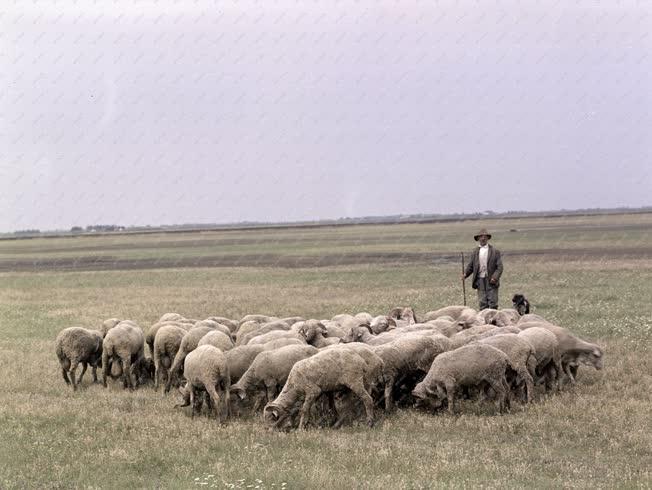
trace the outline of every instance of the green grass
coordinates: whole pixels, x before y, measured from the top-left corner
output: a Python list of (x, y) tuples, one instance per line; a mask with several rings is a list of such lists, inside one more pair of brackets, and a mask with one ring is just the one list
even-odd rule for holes
[[(258, 419), (231, 420), (224, 428), (204, 416), (192, 421), (186, 412), (172, 408), (177, 399), (146, 387), (130, 394), (114, 384), (107, 389), (91, 384), (88, 372), (82, 389), (74, 393), (63, 383), (53, 349), (54, 336), (70, 325), (97, 327), (105, 317), (131, 318), (146, 328), (164, 313), (172, 310), (197, 319), (216, 314), (239, 319), (248, 312), (326, 318), (338, 313), (365, 311), (380, 314), (396, 305), (410, 304), (420, 313), (462, 300), (458, 264), (367, 264), (305, 268), (258, 267), (161, 269), (90, 272), (0, 272), (0, 488), (196, 488), (201, 486), (227, 488), (324, 488), (521, 487), (635, 488), (652, 486), (652, 395), (652, 259), (616, 253), (622, 247), (648, 246), (650, 220), (644, 215), (638, 235), (614, 236), (610, 226), (621, 221), (578, 219), (570, 223), (563, 220), (500, 221), (488, 226), (493, 230), (531, 227), (533, 240), (494, 230), (494, 242), (506, 253), (500, 301), (507, 308), (512, 293), (525, 292), (540, 313), (605, 348), (605, 370), (580, 369), (578, 385), (555, 395), (543, 396), (531, 407), (516, 406), (510, 415), (496, 416), (491, 405), (464, 402), (459, 416), (402, 410), (387, 417), (380, 414), (378, 426), (285, 433), (268, 431)], [(325, 254), (339, 254), (358, 234), (362, 249), (367, 249), (379, 233), (389, 251), (402, 251), (415, 236), (442, 236), (431, 246), (470, 249), (476, 224), (459, 224), (329, 229), (330, 247), (320, 243), (326, 230), (237, 233), (238, 239), (251, 239), (262, 254), (270, 250), (261, 237), (275, 236), (288, 244), (277, 253), (295, 253), (292, 237), (300, 239), (303, 250), (324, 250)], [(605, 261), (599, 254), (571, 259), (551, 255), (509, 257), (510, 248), (541, 249), (545, 240), (562, 249), (599, 243), (616, 257)], [(24, 254), (46, 255), (52, 240), (0, 242), (3, 259), (12, 260)], [(97, 247), (134, 243), (155, 247), (150, 237), (86, 238)], [(195, 236), (178, 235), (180, 253), (207, 253)], [(467, 291), (471, 305), (476, 303), (472, 291)]]

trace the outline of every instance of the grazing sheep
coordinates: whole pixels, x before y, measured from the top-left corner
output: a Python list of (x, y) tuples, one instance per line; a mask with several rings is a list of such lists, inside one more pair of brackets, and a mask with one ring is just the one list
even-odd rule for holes
[(112, 364), (119, 364), (123, 381), (124, 387), (132, 389), (138, 384), (139, 379), (146, 367), (146, 360), (144, 354), (144, 336), (142, 330), (129, 322), (122, 322), (117, 325), (108, 331), (104, 338), (102, 350), (103, 382), (104, 387), (107, 387), (107, 378), (111, 372)]
[(400, 321), (396, 323), (398, 324), (409, 325), (413, 324), (418, 323), (413, 308), (409, 307), (395, 307), (388, 313), (388, 317)]
[(521, 324), (535, 322), (544, 322), (549, 323), (546, 319), (539, 315), (530, 313), (530, 314), (523, 315), (519, 320), (517, 324), (518, 325), (520, 326)]
[(154, 343), (158, 330), (164, 326), (171, 325), (180, 327), (187, 331), (195, 324), (182, 321), (170, 321), (157, 322), (150, 327), (145, 335), (145, 343), (148, 345), (149, 351), (153, 359), (154, 353)]
[(532, 400), (534, 395), (534, 382), (532, 377), (535, 373), (536, 367), (536, 357), (534, 347), (525, 339), (514, 333), (506, 334), (496, 335), (479, 340), (478, 342), (495, 347), (505, 353), (509, 359), (511, 365), (525, 385), (526, 389), (526, 399), (529, 404)]
[(324, 336), (327, 331), (325, 326), (320, 321), (313, 319), (304, 322), (298, 333), (304, 337), (305, 342), (318, 348), (322, 348), (331, 345), (340, 343), (340, 338), (336, 337), (332, 338), (327, 338)]
[(117, 325), (121, 322), (121, 320), (117, 318), (110, 318), (103, 321), (99, 329), (101, 333), (103, 338), (105, 337), (109, 330)]
[(552, 383), (555, 382), (557, 391), (560, 389), (560, 378), (562, 371), (558, 340), (552, 332), (538, 326), (533, 326), (521, 331), (518, 335), (526, 339), (535, 348), (535, 356), (537, 361), (536, 372), (537, 378), (535, 381), (537, 384), (545, 380), (546, 391), (552, 389)]
[(209, 332), (200, 339), (198, 346), (203, 345), (212, 345), (218, 348), (223, 352), (225, 352), (233, 348), (234, 346), (230, 336), (221, 331), (217, 330), (215, 331)]
[(603, 351), (598, 345), (582, 340), (571, 333), (568, 329), (545, 322), (537, 324), (529, 323), (521, 325), (525, 327), (536, 325), (553, 333), (558, 341), (562, 370), (570, 380), (571, 384), (575, 384), (577, 369), (580, 363), (592, 366), (597, 370), (603, 369)]
[(244, 346), (238, 346), (224, 353), (225, 354), (231, 377), (231, 381), (234, 383), (238, 381), (247, 370), (257, 355), (261, 353), (264, 349), (264, 345), (254, 345), (252, 346), (246, 345)]
[(448, 410), (452, 415), (455, 411), (455, 401), (456, 391), (462, 387), (483, 387), (486, 383), (494, 390), (497, 396), (497, 403), (500, 413), (509, 408), (509, 387), (506, 380), (507, 369), (512, 369), (508, 357), (501, 351), (492, 346), (479, 343), (473, 343), (448, 352), (444, 352), (435, 358), (428, 373), (423, 381), (416, 386), (412, 393), (420, 402), (427, 404), (436, 409), (442, 406), (445, 400), (448, 404)]
[(483, 320), (485, 324), (492, 324), (493, 317), (498, 313), (497, 309), (490, 308), (486, 308), (478, 312), (478, 317)]
[[(280, 389), (285, 383), (294, 364), (319, 352), (317, 348), (308, 345), (296, 346), (291, 345), (272, 351), (264, 351), (257, 355), (248, 369), (236, 384), (232, 385), (231, 390), (240, 400), (244, 400), (249, 392), (265, 391), (260, 393), (260, 398), (257, 392), (254, 396), (259, 399), (266, 397), (267, 402), (272, 401)], [(254, 410), (258, 408), (257, 404)]]
[(185, 317), (177, 313), (164, 313), (158, 321), (158, 323), (161, 323), (169, 321), (178, 321), (185, 320)]
[(382, 315), (374, 317), (370, 323), (371, 330), (374, 335), (377, 335), (383, 332), (391, 329), (396, 328), (396, 323), (395, 319), (389, 316)]
[(330, 320), (323, 320), (322, 323), (326, 329), (326, 336), (330, 338), (336, 337), (338, 338), (342, 338), (347, 334), (337, 323)]
[(389, 335), (389, 332), (382, 333), (377, 336), (373, 335), (369, 324), (364, 324), (352, 327), (348, 334), (340, 340), (344, 343), (361, 342), (370, 345), (379, 345), (390, 342), (395, 338), (394, 335)]
[(512, 302), (515, 310), (521, 315), (530, 314), (530, 303), (524, 295), (520, 294), (515, 294), (512, 299)]
[(255, 337), (250, 340), (246, 345), (264, 344), (271, 341), (283, 338), (294, 338), (303, 341), (303, 337), (298, 333), (291, 331), (275, 330)]
[(305, 341), (294, 338), (282, 338), (274, 340), (264, 343), (266, 344), (252, 344), (256, 346), (262, 345), (264, 351), (275, 350), (286, 346), (293, 345), (306, 345)]
[(430, 320), (425, 324), (432, 325), (434, 330), (447, 337), (451, 337), (457, 333), (463, 330), (463, 326), (451, 319), (452, 320), (445, 319), (445, 317), (441, 317), (434, 320)]
[(228, 326), (220, 324), (214, 320), (207, 319), (196, 322), (191, 328), (194, 328), (203, 326), (207, 326), (212, 328), (217, 331), (220, 331), (231, 339), (232, 335), (230, 330)]
[[(71, 327), (63, 330), (58, 334), (55, 340), (55, 351), (61, 367), (64, 380), (67, 384), (72, 384), (73, 390), (77, 389), (79, 383), (80, 385), (89, 363), (92, 367), (93, 382), (98, 382), (96, 370), (101, 361), (102, 357), (103, 338), (101, 332), (78, 327)], [(77, 368), (80, 363), (82, 364), (82, 370), (78, 380), (74, 377)]]
[(170, 391), (169, 390), (167, 381), (170, 376), (169, 370), (176, 355), (179, 349), (183, 338), (187, 332), (184, 328), (171, 324), (162, 326), (157, 331), (153, 347), (153, 357), (155, 369), (155, 381), (154, 388), (156, 392), (163, 376), (166, 381), (166, 392)]
[(499, 327), (503, 327), (517, 324), (520, 318), (519, 314), (516, 310), (510, 309), (500, 309), (494, 316), (490, 323)]
[(255, 330), (252, 330), (246, 333), (240, 332), (237, 337), (237, 341), (238, 345), (245, 345), (249, 343), (254, 337), (260, 336), (273, 331), (289, 331), (292, 326), (288, 323), (280, 320), (272, 322), (259, 325)]
[(441, 317), (445, 316), (449, 316), (455, 320), (457, 320), (465, 310), (471, 310), (476, 311), (471, 308), (466, 306), (458, 305), (449, 306), (432, 311), (426, 313), (422, 320), (426, 322)]
[(239, 322), (225, 317), (213, 316), (209, 316), (206, 320), (211, 320), (217, 323), (225, 326), (229, 328), (231, 334), (234, 334), (237, 330), (239, 326)]
[(296, 411), (298, 402), (303, 399), (299, 412), (300, 416), (299, 429), (303, 429), (310, 409), (315, 400), (323, 393), (333, 392), (348, 388), (361, 399), (365, 407), (367, 425), (372, 426), (374, 421), (373, 408), (373, 401), (365, 386), (365, 373), (369, 369), (364, 360), (357, 354), (347, 349), (334, 349), (328, 348), (311, 357), (298, 362), (294, 365), (280, 394), (274, 401), (267, 404), (264, 410), (264, 419), (269, 425), (280, 428), (291, 423), (291, 417)]
[(228, 416), (229, 409), (230, 373), (225, 355), (217, 348), (211, 345), (204, 345), (198, 347), (187, 355), (184, 361), (184, 374), (187, 380), (187, 385), (184, 391), (184, 403), (177, 406), (186, 406), (192, 403), (192, 418), (198, 409), (195, 402), (200, 390), (205, 390), (209, 395), (218, 423)]
[(215, 331), (210, 327), (204, 326), (191, 328), (184, 336), (171, 367), (166, 386), (166, 393), (171, 389), (171, 384), (177, 380), (183, 368), (185, 357), (197, 347), (203, 336), (210, 332)]
[(461, 331), (457, 333), (450, 337), (452, 344), (452, 350), (462, 346), (467, 344), (472, 341), (477, 339), (481, 335), (498, 328), (493, 325), (481, 325), (479, 326), (475, 326)]
[(273, 321), (278, 320), (278, 318), (265, 315), (255, 314), (247, 315), (240, 320), (240, 328), (244, 323), (251, 322), (255, 322), (259, 324), (268, 323)]
[[(433, 361), (438, 355), (450, 349), (450, 342), (448, 338), (441, 336), (427, 336), (421, 337), (405, 336), (383, 345), (376, 346), (372, 349), (383, 361), (385, 369), (385, 388), (384, 392), (385, 408), (388, 412), (392, 410), (393, 400), (392, 394), (398, 382), (420, 372), (424, 375), (428, 372)], [(410, 392), (414, 385), (409, 387)]]
[(353, 317), (356, 319), (362, 322), (366, 323), (370, 323), (373, 319), (372, 315), (366, 312), (359, 312)]

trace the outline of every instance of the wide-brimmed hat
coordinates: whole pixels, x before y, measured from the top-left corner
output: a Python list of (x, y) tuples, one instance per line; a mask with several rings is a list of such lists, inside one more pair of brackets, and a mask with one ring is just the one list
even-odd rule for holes
[(474, 240), (477, 241), (478, 241), (480, 236), (483, 235), (485, 235), (489, 238), (487, 239), (491, 239), (492, 235), (488, 232), (486, 228), (482, 228), (475, 236), (474, 234)]

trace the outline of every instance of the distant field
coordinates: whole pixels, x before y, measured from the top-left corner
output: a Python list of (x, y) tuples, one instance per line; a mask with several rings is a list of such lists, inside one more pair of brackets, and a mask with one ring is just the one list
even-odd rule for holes
[[(652, 487), (652, 215), (506, 220), (433, 224), (66, 238), (0, 241), (0, 483), (0, 488), (129, 488), (133, 487), (306, 488), (528, 487)], [(237, 319), (248, 313), (325, 318), (344, 312), (384, 313), (395, 305), (413, 305), (417, 314), (461, 301), (459, 252), (473, 249), (472, 236), (482, 224), (494, 233), (493, 243), (503, 251), (505, 268), (501, 289), (501, 306), (508, 307), (512, 293), (524, 292), (539, 313), (606, 348), (605, 370), (580, 369), (578, 385), (553, 396), (543, 396), (531, 407), (516, 406), (509, 415), (495, 416), (491, 405), (465, 404), (461, 415), (431, 414), (404, 409), (386, 418), (380, 413), (378, 426), (285, 433), (267, 431), (258, 419), (236, 420), (221, 428), (205, 417), (195, 420), (173, 407), (176, 399), (146, 387), (134, 393), (87, 384), (75, 394), (63, 384), (52, 342), (58, 331), (72, 325), (95, 327), (107, 317), (131, 318), (146, 328), (167, 311), (199, 318), (217, 314)], [(469, 302), (475, 306), (473, 291), (467, 291)]]

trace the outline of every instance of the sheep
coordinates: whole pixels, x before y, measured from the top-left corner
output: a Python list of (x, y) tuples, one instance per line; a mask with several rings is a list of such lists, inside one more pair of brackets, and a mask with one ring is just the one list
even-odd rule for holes
[(536, 359), (534, 347), (525, 339), (514, 333), (508, 333), (510, 334), (496, 335), (478, 340), (482, 344), (490, 345), (500, 350), (506, 354), (510, 361), (511, 366), (525, 383), (526, 391), (526, 400), (528, 404), (532, 401), (534, 394), (534, 382), (532, 377), (535, 373), (536, 367)]
[(450, 337), (452, 344), (453, 349), (460, 347), (474, 340), (479, 336), (498, 327), (491, 325), (481, 325), (479, 326), (475, 326), (461, 331), (457, 333)]
[(466, 306), (458, 305), (453, 306), (449, 306), (432, 311), (426, 313), (421, 321), (426, 321), (433, 320), (440, 317), (445, 316), (449, 316), (455, 320), (457, 320), (460, 316), (464, 310), (474, 310)]
[(264, 351), (264, 345), (254, 345), (252, 346), (246, 345), (244, 346), (237, 346), (232, 349), (225, 352), (225, 356), (228, 364), (232, 383), (236, 383), (247, 370), (257, 355)]
[(323, 336), (327, 332), (325, 326), (320, 321), (313, 319), (305, 321), (299, 331), (299, 334), (303, 336), (306, 343), (310, 344), (318, 348), (326, 347), (326, 346), (340, 343), (340, 338), (336, 337), (332, 338), (327, 338)]
[(234, 347), (233, 343), (230, 336), (219, 330), (215, 330), (204, 335), (199, 341), (198, 346), (203, 345), (212, 345), (218, 348), (222, 351), (225, 352)]
[(436, 356), (450, 349), (450, 341), (444, 336), (430, 337), (400, 337), (393, 341), (383, 345), (376, 346), (372, 349), (383, 361), (385, 369), (385, 388), (384, 392), (385, 408), (387, 412), (391, 412), (393, 402), (392, 393), (397, 381), (408, 376), (412, 375), (416, 372), (421, 372), (425, 375), (429, 370), (432, 363)]
[(490, 308), (486, 308), (478, 312), (478, 317), (482, 319), (483, 320), (485, 324), (492, 324), (493, 317), (498, 313), (497, 309)]
[[(267, 402), (272, 401), (278, 392), (279, 387), (284, 385), (292, 368), (296, 362), (309, 357), (319, 352), (317, 348), (307, 345), (297, 346), (291, 345), (272, 351), (264, 351), (257, 355), (248, 369), (242, 376), (238, 382), (231, 387), (231, 392), (241, 400), (245, 399), (248, 392), (262, 390), (266, 391), (261, 395), (266, 396)], [(253, 410), (257, 410), (258, 405)]]
[(360, 312), (355, 315), (354, 314), (354, 318), (365, 323), (370, 323), (373, 319), (372, 315), (367, 312)]
[(535, 348), (535, 356), (537, 361), (536, 374), (538, 376), (537, 383), (545, 380), (546, 390), (551, 389), (553, 381), (556, 381), (556, 388), (558, 392), (560, 388), (560, 378), (562, 371), (558, 340), (552, 332), (538, 326), (533, 326), (521, 331), (518, 335), (526, 339)]
[(214, 331), (213, 329), (207, 326), (191, 328), (183, 337), (179, 348), (172, 364), (166, 385), (166, 393), (170, 390), (172, 384), (180, 374), (183, 368), (185, 357), (197, 347), (200, 340), (208, 333)]
[(481, 386), (486, 383), (494, 390), (497, 396), (498, 409), (502, 413), (505, 409), (509, 409), (509, 387), (506, 380), (506, 373), (512, 367), (506, 354), (490, 345), (475, 343), (438, 355), (434, 360), (424, 380), (414, 388), (412, 395), (419, 400), (419, 404), (425, 403), (436, 409), (442, 406), (444, 399), (448, 404), (448, 410), (450, 414), (455, 414), (455, 399), (456, 391), (462, 387)]
[(152, 353), (155, 369), (155, 375), (154, 388), (156, 392), (163, 376), (166, 380), (166, 392), (168, 392), (167, 384), (167, 380), (170, 375), (169, 370), (176, 355), (179, 349), (183, 338), (187, 332), (184, 328), (173, 324), (168, 324), (160, 327), (157, 331), (153, 344)]
[(322, 394), (348, 388), (361, 399), (365, 407), (367, 425), (374, 426), (373, 401), (365, 386), (365, 373), (369, 368), (363, 359), (357, 354), (347, 349), (335, 348), (328, 348), (306, 359), (297, 362), (293, 367), (281, 392), (275, 400), (267, 404), (264, 409), (264, 419), (267, 424), (279, 428), (290, 421), (299, 400), (304, 398), (299, 411), (300, 416), (299, 425), (300, 430), (304, 429), (309, 410), (316, 399)]
[(134, 326), (131, 322), (121, 322), (108, 331), (104, 338), (102, 347), (103, 385), (107, 388), (107, 378), (111, 369), (112, 363), (116, 363), (120, 366), (124, 387), (132, 389), (138, 384), (138, 379), (146, 365), (144, 353), (144, 336), (142, 330), (138, 327)]
[(228, 326), (220, 324), (214, 320), (207, 319), (196, 322), (191, 329), (202, 326), (207, 326), (212, 328), (217, 331), (220, 331), (231, 339), (232, 335), (230, 330)]
[(215, 316), (210, 316), (205, 319), (214, 321), (219, 324), (223, 325), (229, 328), (231, 334), (234, 334), (237, 330), (239, 326), (239, 322), (225, 317)]
[(495, 314), (490, 323), (499, 327), (504, 327), (510, 325), (516, 325), (520, 317), (519, 313), (515, 310), (511, 309), (501, 309)]
[(303, 341), (303, 337), (298, 333), (290, 331), (273, 331), (257, 336), (251, 339), (246, 345), (264, 344), (271, 341), (283, 338), (295, 338)]
[(121, 320), (117, 318), (110, 318), (103, 321), (99, 329), (101, 333), (103, 338), (105, 337), (109, 330), (117, 325), (121, 322)]
[(240, 328), (245, 323), (252, 321), (260, 324), (264, 323), (268, 323), (273, 321), (278, 320), (278, 318), (265, 315), (255, 314), (250, 314), (243, 317), (240, 321)]
[(237, 341), (238, 345), (245, 345), (249, 343), (252, 339), (258, 336), (274, 331), (289, 331), (291, 327), (289, 323), (282, 321), (276, 321), (268, 323), (260, 325), (254, 330), (244, 333), (240, 331), (237, 337)]
[(373, 318), (370, 324), (371, 329), (373, 334), (378, 335), (378, 334), (391, 329), (396, 328), (396, 323), (395, 319), (389, 316), (381, 315)]
[(416, 316), (413, 309), (410, 307), (395, 307), (388, 313), (388, 317), (398, 321), (397, 324), (405, 325), (409, 325), (417, 323)]
[(294, 338), (279, 338), (281, 339), (272, 340), (263, 344), (252, 344), (255, 346), (262, 346), (264, 351), (275, 350), (286, 346), (293, 345), (306, 345), (305, 341)]
[[(102, 357), (103, 337), (100, 331), (86, 329), (81, 327), (71, 327), (63, 330), (58, 334), (55, 340), (55, 351), (61, 367), (64, 381), (68, 384), (72, 384), (73, 391), (77, 391), (77, 386), (81, 383), (89, 363), (92, 368), (93, 382), (98, 382), (96, 369), (101, 361)], [(77, 368), (80, 363), (82, 364), (82, 370), (78, 380), (74, 377)]]
[(345, 337), (346, 333), (337, 323), (330, 320), (322, 320), (322, 324), (326, 327), (326, 337), (336, 337), (340, 338)]
[(457, 333), (463, 330), (463, 326), (451, 319), (452, 320), (443, 319), (446, 317), (441, 317), (434, 320), (431, 320), (426, 323), (428, 325), (432, 325), (434, 330), (445, 336), (450, 338)]
[(378, 345), (393, 341), (394, 336), (390, 336), (386, 333), (375, 336), (372, 332), (369, 324), (364, 324), (352, 327), (348, 334), (340, 340), (344, 343), (361, 342), (371, 345)]
[(158, 330), (164, 326), (170, 325), (180, 327), (187, 331), (195, 324), (181, 321), (170, 321), (157, 322), (150, 327), (145, 335), (145, 342), (148, 346), (152, 359), (154, 356), (154, 343)]
[(177, 313), (164, 313), (158, 321), (158, 323), (161, 323), (169, 321), (176, 321), (183, 320), (186, 318), (181, 315)]
[(355, 320), (355, 319), (352, 315), (348, 314), (339, 314), (332, 317), (331, 320), (332, 321), (341, 326), (345, 325), (344, 324)]
[(580, 363), (593, 366), (597, 371), (603, 368), (603, 351), (598, 345), (582, 340), (571, 333), (568, 329), (545, 322), (537, 324), (529, 323), (521, 325), (527, 330), (527, 326), (535, 325), (545, 329), (553, 333), (557, 339), (559, 347), (559, 353), (561, 361), (562, 372), (566, 374), (572, 384), (576, 384), (576, 372)]
[(197, 407), (195, 400), (202, 388), (208, 393), (218, 423), (221, 423), (222, 419), (228, 417), (230, 398), (230, 373), (225, 355), (217, 348), (211, 345), (201, 345), (187, 355), (184, 361), (184, 374), (188, 383), (183, 391), (185, 402), (176, 406), (185, 406), (192, 404), (191, 416), (194, 417)]
[(529, 314), (523, 315), (519, 320), (517, 324), (518, 325), (525, 324), (523, 323), (538, 322), (544, 322), (549, 323), (546, 319), (541, 316), (536, 314), (531, 313)]

